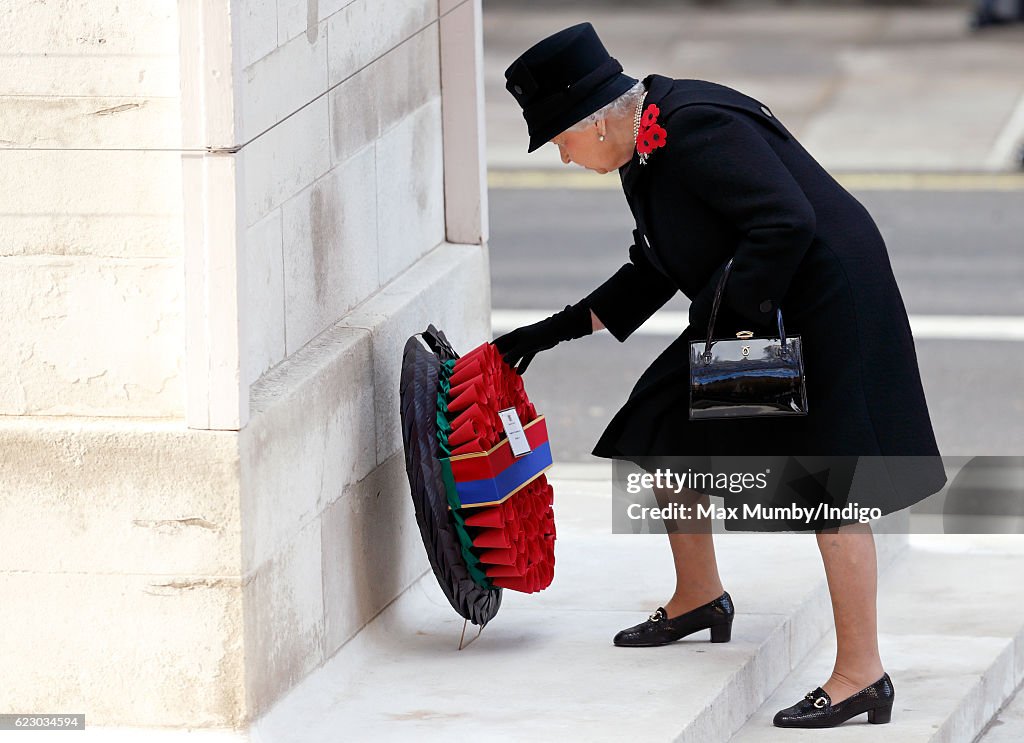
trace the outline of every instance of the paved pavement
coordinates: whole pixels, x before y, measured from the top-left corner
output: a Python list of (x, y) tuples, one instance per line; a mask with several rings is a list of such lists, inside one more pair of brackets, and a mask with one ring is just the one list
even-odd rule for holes
[(537, 595), (503, 591), (501, 610), (480, 634), (469, 624), (462, 650), (458, 650), (464, 624), (448, 604), (429, 571), (257, 723), (258, 739), (283, 743), (318, 743), (330, 741), (588, 741), (675, 741), (713, 743), (735, 740), (770, 743), (800, 739), (968, 743), (1009, 695), (1020, 677), (1013, 653), (1024, 638), (1020, 620), (1024, 597), (1009, 578), (1024, 569), (1024, 548), (1009, 535), (915, 535), (875, 532), (879, 571), (880, 652), (898, 694), (889, 726), (879, 729), (859, 717), (821, 736), (774, 728), (770, 717), (828, 678), (835, 655), (832, 613), (819, 551), (811, 534), (718, 533), (715, 539), (720, 575), (737, 608), (730, 643), (709, 644), (707, 629), (660, 648), (615, 648), (610, 641), (617, 630), (642, 621), (667, 598), (675, 582), (666, 538), (656, 534), (609, 534), (611, 495), (606, 476), (587, 479), (558, 465), (551, 472), (557, 523), (555, 580)]
[(1003, 171), (1017, 169), (1024, 126), (1024, 25), (973, 31), (968, 26), (970, 2), (956, 7), (764, 7), (695, 7), (654, 3), (586, 4), (488, 3), (484, 2), (484, 42), (488, 161), (492, 171), (525, 168), (565, 169), (552, 146), (527, 155), (526, 127), (517, 104), (504, 87), (504, 69), (525, 49), (548, 34), (583, 20), (591, 20), (611, 54), (621, 61), (627, 73), (639, 78), (654, 71), (668, 76), (705, 79), (729, 85), (764, 101), (826, 169), (844, 171)]

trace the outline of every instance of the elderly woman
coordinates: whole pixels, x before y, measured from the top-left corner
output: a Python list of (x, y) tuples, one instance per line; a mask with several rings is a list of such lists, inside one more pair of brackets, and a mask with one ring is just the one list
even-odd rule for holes
[[(646, 369), (592, 451), (595, 456), (633, 458), (679, 455), (804, 455), (924, 458), (929, 463), (907, 478), (884, 470), (871, 497), (888, 514), (938, 491), (946, 482), (928, 413), (907, 316), (880, 233), (866, 209), (816, 162), (765, 104), (719, 83), (650, 75), (639, 81), (624, 74), (587, 22), (556, 33), (528, 49), (506, 70), (507, 88), (523, 109), (533, 151), (550, 141), (566, 164), (575, 163), (601, 174), (617, 171), (636, 225), (627, 263), (582, 300), (539, 322), (516, 329), (493, 340), (506, 361), (523, 373), (537, 352), (605, 328), (621, 343), (679, 290), (691, 299), (688, 328)], [(813, 523), (830, 590), (837, 638), (837, 655), (831, 676), (797, 703), (775, 715), (774, 725), (785, 727), (831, 727), (865, 711), (871, 723), (889, 722), (895, 692), (879, 656), (876, 622), (876, 553), (870, 524), (857, 522), (828, 527)], [(688, 420), (689, 342), (705, 337), (718, 282), (730, 257), (733, 263), (717, 309), (716, 330), (752, 329), (767, 335), (775, 331), (777, 311), (784, 310), (786, 334), (802, 336), (808, 410), (801, 416)], [(701, 629), (710, 629), (712, 642), (728, 642), (735, 608), (720, 579), (709, 527), (669, 535), (678, 580), (672, 597), (645, 622), (619, 632), (613, 640), (619, 646), (664, 645)], [(710, 496), (690, 489), (686, 496), (698, 503)]]

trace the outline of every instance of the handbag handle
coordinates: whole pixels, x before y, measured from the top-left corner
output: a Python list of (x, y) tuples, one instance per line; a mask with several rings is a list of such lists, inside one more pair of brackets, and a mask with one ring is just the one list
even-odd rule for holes
[[(733, 257), (730, 257), (725, 265), (724, 271), (717, 285), (709, 321), (705, 345), (701, 357), (707, 365), (711, 360), (710, 349), (715, 321), (721, 301), (725, 284), (732, 267)], [(777, 326), (781, 343), (780, 354), (788, 354), (788, 348), (783, 323), (781, 308), (777, 308)]]

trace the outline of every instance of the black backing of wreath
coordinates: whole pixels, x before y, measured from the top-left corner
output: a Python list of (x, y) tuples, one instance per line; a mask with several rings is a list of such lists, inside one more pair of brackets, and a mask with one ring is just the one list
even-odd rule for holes
[(442, 362), (459, 357), (442, 332), (430, 323), (424, 332), (415, 334), (408, 339), (404, 348), (400, 382), (400, 405), (406, 465), (416, 517), (430, 564), (442, 590), (455, 610), (467, 620), (483, 628), (496, 614), (500, 606), (502, 588), (483, 588), (472, 579), (463, 557), (454, 519), (448, 505), (439, 457), (443, 454), (440, 448), (436, 419), (439, 369)]

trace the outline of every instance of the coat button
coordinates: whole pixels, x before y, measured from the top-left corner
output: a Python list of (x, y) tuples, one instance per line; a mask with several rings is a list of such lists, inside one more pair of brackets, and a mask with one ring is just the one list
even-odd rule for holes
[(769, 300), (765, 300), (760, 303), (759, 308), (762, 313), (767, 313), (771, 311), (772, 307), (772, 302)]
[(520, 94), (520, 96), (523, 92), (522, 86), (518, 85), (514, 85), (513, 89), (516, 94)]
[(772, 117), (772, 113), (770, 111), (766, 106), (762, 105), (761, 109), (764, 114), (769, 117)]

